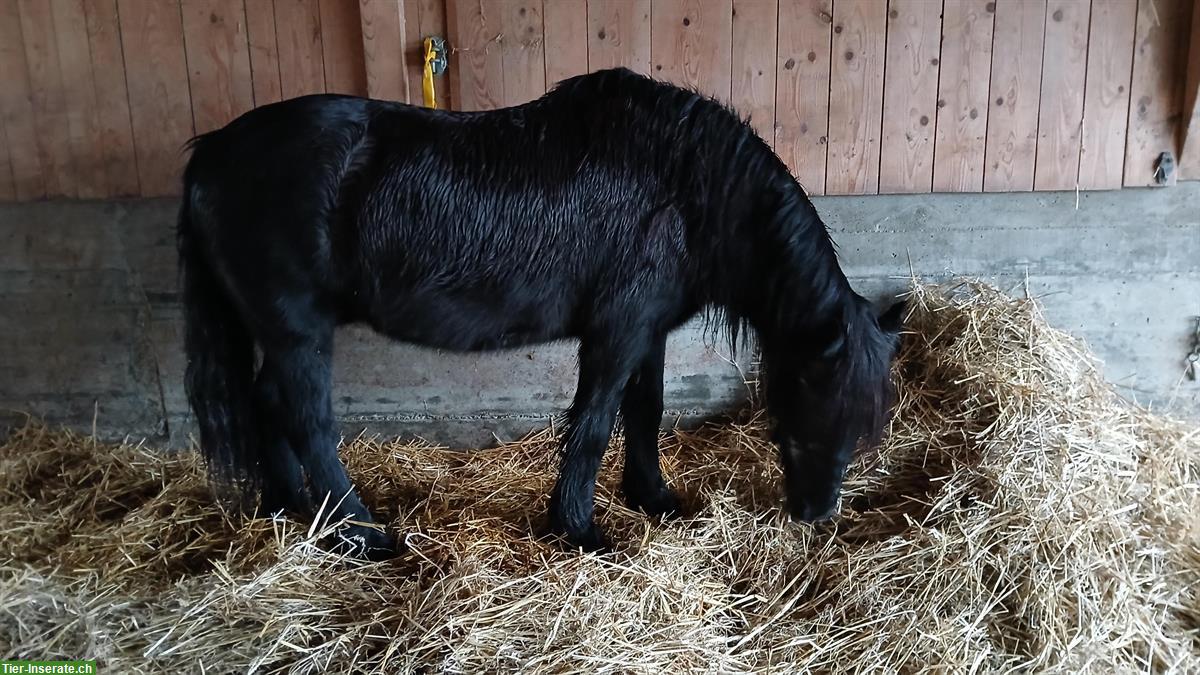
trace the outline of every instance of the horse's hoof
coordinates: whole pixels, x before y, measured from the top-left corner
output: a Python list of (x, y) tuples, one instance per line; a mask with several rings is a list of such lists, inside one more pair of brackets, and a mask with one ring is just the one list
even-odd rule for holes
[(334, 552), (351, 558), (376, 562), (391, 559), (399, 554), (399, 546), (395, 538), (380, 529), (362, 525), (348, 525), (335, 534), (336, 540), (333, 547)]
[(680, 501), (673, 491), (663, 485), (654, 490), (625, 490), (626, 503), (631, 509), (640, 511), (653, 518), (660, 518), (681, 517), (683, 513)]
[(280, 514), (293, 517), (298, 520), (305, 521), (311, 520), (314, 515), (314, 509), (310, 500), (290, 496), (285, 496), (277, 494), (264, 494), (256, 512), (256, 516), (269, 518)]
[(612, 545), (600, 527), (593, 523), (586, 528), (578, 531), (567, 531), (563, 528), (552, 526), (550, 530), (551, 534), (561, 538), (569, 549), (598, 553), (612, 551)]

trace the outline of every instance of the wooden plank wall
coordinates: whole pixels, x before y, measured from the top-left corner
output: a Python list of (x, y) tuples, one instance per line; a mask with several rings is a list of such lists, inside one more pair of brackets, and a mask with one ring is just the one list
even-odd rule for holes
[[(735, 106), (774, 147), (811, 194), (843, 194), (1104, 189), (1153, 183), (1153, 162), (1164, 149), (1179, 154), (1182, 144), (1172, 135), (1184, 102), (1183, 84), (1193, 0), (447, 0), (453, 48), (452, 85), (459, 108), (476, 111), (527, 101), (570, 74), (620, 65), (699, 89)], [(512, 23), (513, 12), (543, 21), (533, 29)]]
[(311, 92), (343, 92), (411, 102), (421, 101), (421, 41), (427, 35), (445, 35), (451, 47), (451, 74), (435, 80), (440, 107), (479, 111), (528, 101), (571, 75), (619, 65), (698, 89), (734, 106), (775, 149), (811, 194), (1106, 189), (1154, 184), (1159, 154), (1175, 152), (1183, 179), (1200, 179), (1200, 130), (1196, 80), (1200, 17), (1195, 0), (0, 0), (0, 200), (175, 194), (184, 141), (258, 105)]
[[(365, 59), (368, 51), (357, 0), (0, 0), (0, 123), (0, 199), (78, 198), (177, 195), (184, 143), (195, 134), (216, 128), (255, 106), (307, 93), (336, 92), (366, 95), (369, 89)], [(441, 0), (362, 0), (420, 10), (429, 5), (431, 30), (444, 35)], [(411, 39), (419, 41), (416, 24)], [(395, 41), (410, 39), (398, 33)]]

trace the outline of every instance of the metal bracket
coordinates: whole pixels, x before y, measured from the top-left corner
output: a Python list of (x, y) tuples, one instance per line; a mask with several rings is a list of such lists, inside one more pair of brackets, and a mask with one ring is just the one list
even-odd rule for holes
[(1191, 349), (1185, 358), (1185, 374), (1188, 380), (1196, 381), (1200, 373), (1200, 316), (1194, 317), (1196, 323), (1193, 332)]
[(444, 38), (436, 36), (429, 36), (434, 56), (430, 64), (431, 70), (434, 76), (438, 76), (444, 74), (448, 68), (448, 52)]
[(1186, 357), (1186, 377), (1192, 381), (1196, 381), (1200, 374), (1200, 316), (1193, 317), (1196, 323), (1193, 332), (1191, 350)]
[(1154, 178), (1157, 185), (1166, 185), (1172, 182), (1176, 167), (1175, 160), (1172, 151), (1161, 152), (1155, 163)]

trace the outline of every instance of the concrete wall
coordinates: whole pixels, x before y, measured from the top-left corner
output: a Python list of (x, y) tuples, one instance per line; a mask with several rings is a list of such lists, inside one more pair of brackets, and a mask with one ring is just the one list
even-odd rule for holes
[[(1026, 285), (1043, 299), (1052, 322), (1086, 339), (1106, 363), (1108, 375), (1131, 399), (1200, 419), (1200, 384), (1181, 379), (1194, 319), (1200, 312), (1200, 183), (1184, 183), (1172, 188), (1079, 194), (1072, 193), (929, 195), (819, 198), (816, 204), (832, 231), (848, 274), (860, 292), (877, 297), (904, 289), (911, 270), (927, 280), (958, 274), (982, 277), (1019, 291)], [(174, 199), (113, 202), (50, 202), (0, 205), (0, 410), (31, 412), (47, 420), (100, 431), (104, 436), (164, 436), (179, 444), (190, 430), (182, 390), (181, 320), (175, 278)], [(569, 403), (574, 386), (574, 348), (562, 343), (484, 355), (446, 354), (387, 342), (362, 329), (348, 328), (339, 335), (334, 403), (350, 434), (365, 429), (386, 434), (415, 435), (455, 444), (481, 444), (543, 426)], [(687, 421), (737, 408), (748, 392), (741, 374), (747, 363), (731, 364), (722, 345), (702, 335), (698, 324), (680, 330), (670, 341), (666, 390), (670, 418)]]

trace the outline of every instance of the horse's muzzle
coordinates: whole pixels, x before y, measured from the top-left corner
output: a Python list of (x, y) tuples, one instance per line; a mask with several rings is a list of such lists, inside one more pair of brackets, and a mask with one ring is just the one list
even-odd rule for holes
[(815, 443), (806, 443), (788, 439), (780, 442), (780, 453), (784, 476), (788, 511), (793, 518), (812, 523), (828, 520), (835, 515), (844, 472), (844, 465), (831, 459), (828, 450)]

